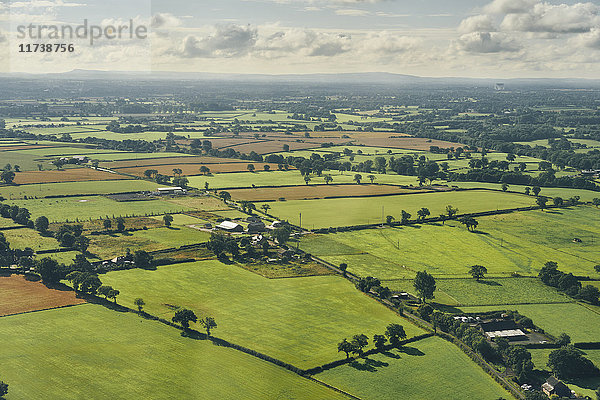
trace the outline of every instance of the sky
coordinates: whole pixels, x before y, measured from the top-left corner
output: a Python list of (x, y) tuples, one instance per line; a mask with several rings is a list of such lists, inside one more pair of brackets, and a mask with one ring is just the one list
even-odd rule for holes
[[(74, 69), (273, 74), (383, 72), (438, 77), (524, 78), (600, 78), (600, 2), (520, 0), (444, 0), (221, 0), (217, 1), (149, 0), (34, 0), (12, 1), (0, 0), (0, 56), (0, 72), (66, 72)], [(18, 37), (19, 27), (34, 25), (33, 32), (42, 25), (70, 26), (74, 28), (83, 24), (84, 20), (100, 29), (125, 26), (148, 30), (146, 37), (97, 38), (91, 45), (89, 38), (39, 37)], [(33, 53), (20, 52), (20, 44), (73, 44), (73, 52)]]

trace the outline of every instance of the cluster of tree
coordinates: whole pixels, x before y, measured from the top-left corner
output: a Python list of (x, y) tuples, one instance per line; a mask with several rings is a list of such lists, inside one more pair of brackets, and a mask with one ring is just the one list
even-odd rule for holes
[(0, 204), (0, 216), (4, 218), (11, 219), (16, 223), (22, 225), (32, 228), (34, 227), (34, 223), (30, 220), (31, 215), (28, 209), (23, 207), (19, 207), (15, 205), (10, 206), (7, 204)]
[(177, 310), (172, 318), (172, 322), (181, 324), (184, 330), (188, 330), (190, 322), (200, 322), (202, 326), (206, 329), (207, 336), (210, 336), (212, 329), (217, 328), (217, 324), (214, 318), (210, 316), (198, 319), (197, 315), (191, 310), (183, 308)]
[[(386, 328), (386, 330), (383, 335), (375, 334), (373, 338), (373, 342), (376, 349), (382, 350), (386, 347), (387, 342), (394, 347), (400, 346), (400, 342), (407, 337), (403, 326), (398, 324), (389, 324)], [(350, 356), (350, 354), (354, 354), (358, 356), (362, 356), (364, 352), (364, 348), (368, 346), (368, 337), (363, 334), (353, 335), (353, 337), (349, 342), (345, 337), (337, 346), (339, 352), (345, 352), (347, 360)]]
[(89, 246), (90, 240), (86, 237), (82, 235), (83, 231), (82, 225), (74, 225), (64, 224), (54, 233), (54, 237), (59, 241), (59, 245), (63, 247), (75, 248), (85, 254)]
[(590, 285), (581, 286), (582, 285), (578, 278), (571, 273), (567, 274), (558, 270), (558, 264), (553, 261), (548, 261), (543, 266), (538, 275), (542, 282), (547, 285), (554, 287), (572, 297), (590, 302), (592, 304), (598, 304), (600, 295), (600, 291), (597, 287)]
[(106, 126), (106, 130), (111, 132), (120, 133), (138, 133), (146, 131), (147, 129), (138, 124), (139, 125), (131, 125), (121, 126), (118, 122), (113, 120)]
[(549, 355), (549, 359), (547, 365), (556, 376), (562, 379), (591, 377), (600, 375), (600, 370), (595, 366), (591, 360), (587, 359), (582, 351), (567, 343), (560, 348), (551, 352)]
[(434, 277), (430, 274), (425, 271), (418, 271), (413, 283), (413, 285), (422, 302), (425, 303), (427, 299), (433, 299), (436, 288), (436, 283)]
[[(126, 228), (125, 218), (121, 217), (117, 217), (115, 220), (115, 225), (117, 233), (118, 232), (124, 232)], [(106, 231), (110, 232), (112, 230), (113, 224), (112, 220), (110, 218), (106, 218), (104, 219), (103, 220), (103, 227)]]
[(1, 173), (0, 174), (0, 180), (6, 184), (12, 184), (16, 175), (15, 172), (19, 172), (21, 168), (17, 165), (14, 166), (14, 170), (13, 172), (12, 167), (10, 164), (6, 164)]
[(361, 279), (355, 283), (356, 287), (361, 291), (365, 293), (373, 292), (377, 294), (377, 296), (383, 299), (386, 299), (390, 297), (392, 292), (388, 287), (382, 286), (380, 280), (376, 278), (368, 276), (370, 277), (361, 278)]

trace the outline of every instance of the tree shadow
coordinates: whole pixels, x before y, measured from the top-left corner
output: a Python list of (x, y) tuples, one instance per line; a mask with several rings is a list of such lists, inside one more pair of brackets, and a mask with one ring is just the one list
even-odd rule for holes
[(379, 368), (386, 367), (390, 365), (388, 363), (368, 358), (364, 358), (361, 363), (361, 360), (356, 360), (350, 363), (349, 365), (357, 370), (361, 371), (372, 372), (377, 372)]
[(86, 302), (103, 306), (108, 309), (114, 311), (126, 313), (130, 311), (129, 309), (116, 303), (95, 296), (84, 294), (78, 293), (77, 296), (79, 298), (83, 298)]
[(381, 354), (389, 358), (397, 359), (401, 359), (402, 357), (399, 355), (390, 351), (384, 351), (379, 354)]
[(471, 232), (477, 234), (482, 235), (489, 235), (489, 233), (479, 230), (476, 229)]
[(547, 210), (546, 213), (553, 214), (562, 215), (563, 213), (559, 211), (553, 210)]
[(415, 356), (424, 356), (425, 354), (420, 350), (414, 347), (412, 347), (402, 346), (398, 348), (398, 351), (404, 353), (408, 355)]
[(73, 288), (65, 284), (58, 282), (60, 283), (44, 283), (45, 286), (49, 289), (60, 291), (65, 291), (63, 292), (72, 291), (70, 292), (74, 291)]
[(443, 304), (435, 303), (431, 303), (432, 306), (438, 310), (443, 312), (455, 314), (462, 313), (462, 310), (454, 306)]
[(493, 286), (503, 286), (499, 282), (486, 280), (481, 280), (477, 281), (477, 282), (484, 285)]
[(168, 226), (167, 229), (172, 230), (181, 230), (181, 228), (170, 226)]

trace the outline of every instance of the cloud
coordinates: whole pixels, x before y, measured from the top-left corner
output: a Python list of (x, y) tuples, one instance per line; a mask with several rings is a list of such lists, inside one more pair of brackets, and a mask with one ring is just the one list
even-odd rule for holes
[(488, 15), (475, 15), (477, 16), (472, 16), (465, 19), (459, 24), (458, 31), (461, 33), (484, 32), (492, 32), (497, 30), (492, 17)]
[(191, 58), (198, 57), (202, 58), (221, 57), (226, 57), (226, 58), (243, 56), (249, 52), (255, 44), (257, 40), (257, 29), (249, 26), (230, 25), (218, 25), (211, 34), (200, 38), (190, 35), (183, 39), (181, 54), (182, 56)]
[(268, 58), (276, 58), (291, 55), (302, 57), (308, 57), (323, 56), (330, 57), (349, 52), (352, 39), (349, 35), (341, 34), (319, 32), (311, 30), (294, 28), (282, 30), (280, 29), (272, 33), (267, 33), (268, 28), (265, 28), (257, 43), (256, 50), (258, 55)]
[(470, 53), (489, 53), (512, 52), (520, 50), (521, 46), (504, 34), (500, 33), (480, 32), (472, 32), (461, 36), (453, 45), (456, 49)]
[(70, 2), (65, 2), (61, 0), (52, 1), (48, 0), (31, 0), (33, 1), (11, 2), (10, 4), (10, 8), (29, 8), (27, 9), (36, 8), (47, 8), (70, 7), (81, 7), (86, 6), (86, 4)]
[(151, 26), (153, 29), (164, 28), (171, 28), (180, 26), (183, 23), (180, 19), (169, 13), (157, 13), (152, 16), (151, 21)]
[(336, 14), (342, 16), (365, 16), (370, 14), (371, 13), (365, 10), (353, 9), (339, 9), (335, 11)]
[(520, 13), (524, 13), (531, 9), (539, 0), (494, 0), (493, 2), (485, 6), (483, 10), (487, 13), (494, 14), (503, 14)]
[(517, 14), (515, 13), (506, 15), (501, 25), (501, 29), (510, 31), (533, 32), (574, 33), (589, 32), (592, 28), (600, 26), (600, 7), (591, 3), (577, 3), (573, 5), (562, 4), (558, 5), (553, 5), (546, 3), (538, 3), (525, 12)]
[(596, 49), (600, 49), (600, 28), (593, 28), (588, 32), (580, 35), (575, 39), (576, 43), (582, 46)]
[(375, 33), (371, 33), (364, 39), (360, 41), (358, 48), (361, 53), (371, 53), (388, 58), (393, 57), (411, 50), (415, 50), (421, 43), (420, 39), (413, 37), (403, 36), (390, 32), (379, 32)]
[(3, 43), (7, 41), (7, 38), (5, 34), (3, 33), (5, 32), (0, 31), (0, 43)]

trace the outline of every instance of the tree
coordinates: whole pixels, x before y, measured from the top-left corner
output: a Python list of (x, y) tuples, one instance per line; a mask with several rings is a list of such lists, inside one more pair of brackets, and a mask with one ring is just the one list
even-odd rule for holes
[(401, 224), (405, 225), (406, 224), (407, 224), (412, 216), (412, 215), (404, 210), (402, 210), (401, 213)]
[(42, 233), (48, 232), (47, 231), (49, 227), (49, 223), (48, 218), (44, 216), (39, 216), (35, 221), (34, 225), (36, 230)]
[(3, 170), (1, 174), (0, 173), (0, 178), (4, 183), (9, 184), (13, 183), (13, 181), (15, 177), (15, 172), (8, 170)]
[(185, 330), (189, 329), (189, 322), (197, 322), (197, 317), (194, 312), (188, 309), (183, 308), (176, 311), (174, 316), (172, 318), (173, 323), (180, 323)]
[(451, 219), (456, 215), (458, 214), (459, 209), (457, 208), (455, 208), (451, 205), (447, 205), (446, 208), (446, 214), (447, 214), (449, 219)]
[(87, 272), (77, 271), (73, 271), (66, 276), (66, 279), (72, 283), (73, 287), (76, 292), (80, 292), (91, 295), (96, 294), (98, 289), (102, 286), (102, 283), (97, 275), (93, 273)]
[(326, 174), (322, 177), (324, 177), (324, 182), (325, 180), (326, 184), (328, 184), (333, 181), (333, 177), (329, 174)]
[(599, 273), (600, 273), (600, 264), (598, 264), (594, 266), (594, 270)]
[(466, 226), (468, 230), (473, 232), (478, 225), (478, 223), (476, 219), (470, 216), (466, 216), (459, 219), (460, 223)]
[(561, 347), (563, 347), (568, 345), (571, 343), (571, 339), (570, 336), (565, 333), (561, 333), (557, 338), (556, 343), (558, 345)]
[(531, 191), (531, 188), (530, 187), (526, 187), (525, 189), (525, 193), (526, 195), (530, 195)]
[(306, 185), (309, 185), (309, 183), (311, 180), (310, 176), (307, 173), (306, 176), (305, 174), (303, 178), (304, 180)]
[(373, 338), (374, 344), (376, 348), (380, 350), (384, 348), (387, 341), (387, 339), (385, 335), (383, 335), (375, 334)]
[(502, 191), (506, 192), (508, 190), (509, 186), (507, 183), (503, 183), (501, 187)]
[(37, 262), (35, 268), (36, 272), (41, 275), (42, 281), (46, 284), (55, 284), (59, 282), (63, 277), (63, 272), (61, 267), (57, 261), (50, 258), (46, 257)]
[(338, 347), (338, 352), (344, 352), (346, 355), (347, 360), (349, 358), (349, 354), (354, 351), (354, 347), (351, 343), (346, 340), (348, 339), (343, 339), (343, 341), (339, 343), (338, 344), (337, 349)]
[(138, 308), (138, 312), (142, 312), (143, 307), (145, 304), (144, 300), (141, 298), (138, 298), (134, 299), (134, 305)]
[(94, 269), (92, 265), (88, 260), (84, 254), (77, 254), (74, 259), (73, 261), (73, 265), (71, 267), (72, 270), (84, 272), (93, 272)]
[(370, 182), (372, 185), (373, 183), (376, 178), (376, 176), (371, 174), (366, 177), (370, 180)]
[(252, 164), (248, 164), (247, 166), (247, 170), (251, 172), (254, 172), (255, 170), (255, 166)]
[(270, 165), (266, 164), (265, 164), (263, 168), (265, 172), (266, 170), (266, 172), (270, 171)]
[(559, 207), (563, 205), (564, 203), (564, 201), (562, 197), (554, 197), (553, 199), (553, 203), (554, 205)]
[(600, 385), (596, 390), (595, 392), (597, 399), (598, 400), (600, 400)]
[(113, 289), (112, 286), (106, 285), (101, 285), (97, 290), (97, 294), (101, 296), (104, 296), (107, 301), (108, 298), (110, 293)]
[(600, 198), (595, 198), (592, 200), (592, 204), (598, 208), (600, 207)]
[(207, 167), (203, 165), (199, 168), (200, 172), (204, 175), (208, 175), (210, 173), (210, 169)]
[(263, 210), (265, 214), (267, 214), (269, 209), (271, 209), (271, 206), (268, 204), (263, 204), (261, 207)]
[(163, 217), (163, 221), (165, 226), (168, 227), (170, 227), (172, 222), (173, 222), (173, 216), (169, 214), (165, 214)]
[(281, 245), (285, 244), (288, 241), (291, 234), (291, 229), (289, 225), (283, 225), (273, 230), (273, 237), (275, 237), (278, 243)]
[(211, 329), (216, 328), (217, 328), (217, 324), (214, 318), (209, 316), (206, 317), (199, 320), (199, 321), (206, 330), (207, 334), (209, 337), (211, 333)]
[(79, 236), (75, 238), (73, 245), (73, 247), (83, 253), (86, 253), (88, 248), (90, 244), (90, 239), (84, 236)]
[(143, 250), (139, 250), (134, 253), (133, 258), (134, 265), (138, 268), (146, 269), (152, 267), (153, 263), (153, 256)]
[(125, 222), (124, 218), (120, 217), (119, 216), (116, 220), (117, 230), (119, 232), (123, 232), (125, 229)]
[(401, 340), (406, 338), (407, 336), (404, 329), (402, 325), (396, 324), (391, 324), (386, 327), (385, 335), (388, 339), (391, 345), (395, 347), (399, 346)]
[(368, 338), (367, 336), (363, 334), (358, 334), (360, 335), (354, 335), (352, 340), (351, 343), (354, 348), (353, 353), (358, 354), (356, 355), (361, 355), (363, 354), (363, 350), (368, 344)]
[(8, 394), (8, 384), (2, 381), (0, 381), (0, 397), (5, 395)]
[(534, 195), (534, 196), (538, 196), (541, 191), (541, 188), (538, 186), (534, 186), (532, 190), (532, 191)]
[(339, 268), (342, 272), (342, 274), (345, 278), (347, 274), (347, 270), (348, 266), (347, 263), (341, 263), (339, 266)]
[(103, 220), (103, 228), (108, 231), (112, 226), (112, 222), (109, 218)]
[(386, 217), (386, 223), (389, 225), (393, 224), (391, 223), (396, 219), (393, 216), (389, 215), (387, 216)]
[(598, 304), (598, 300), (600, 296), (600, 289), (594, 286), (590, 285), (585, 285), (580, 289), (577, 297), (583, 300), (595, 305)]
[(426, 217), (430, 215), (430, 212), (428, 208), (427, 208), (424, 207), (417, 211), (418, 219), (421, 221), (423, 221)]
[(557, 349), (550, 353), (547, 365), (556, 376), (561, 379), (574, 378), (579, 378), (592, 376), (596, 376), (600, 373), (597, 367), (588, 359), (584, 357), (581, 351), (570, 345)]
[(476, 281), (480, 281), (484, 277), (487, 272), (487, 268), (481, 265), (474, 265), (470, 267), (470, 271), (469, 272), (472, 277), (476, 279)]
[(545, 209), (548, 201), (548, 198), (544, 197), (537, 197), (536, 201), (537, 205), (542, 209), (540, 210), (544, 210), (544, 207)]
[(423, 303), (428, 299), (433, 299), (436, 288), (436, 283), (434, 277), (425, 271), (419, 271), (416, 275), (414, 282), (414, 286)]
[(219, 191), (219, 197), (225, 202), (230, 201), (231, 199), (231, 194), (229, 192), (225, 191), (221, 191), (220, 193)]
[(360, 184), (362, 179), (362, 175), (360, 174), (355, 174), (353, 180), (358, 184)]

